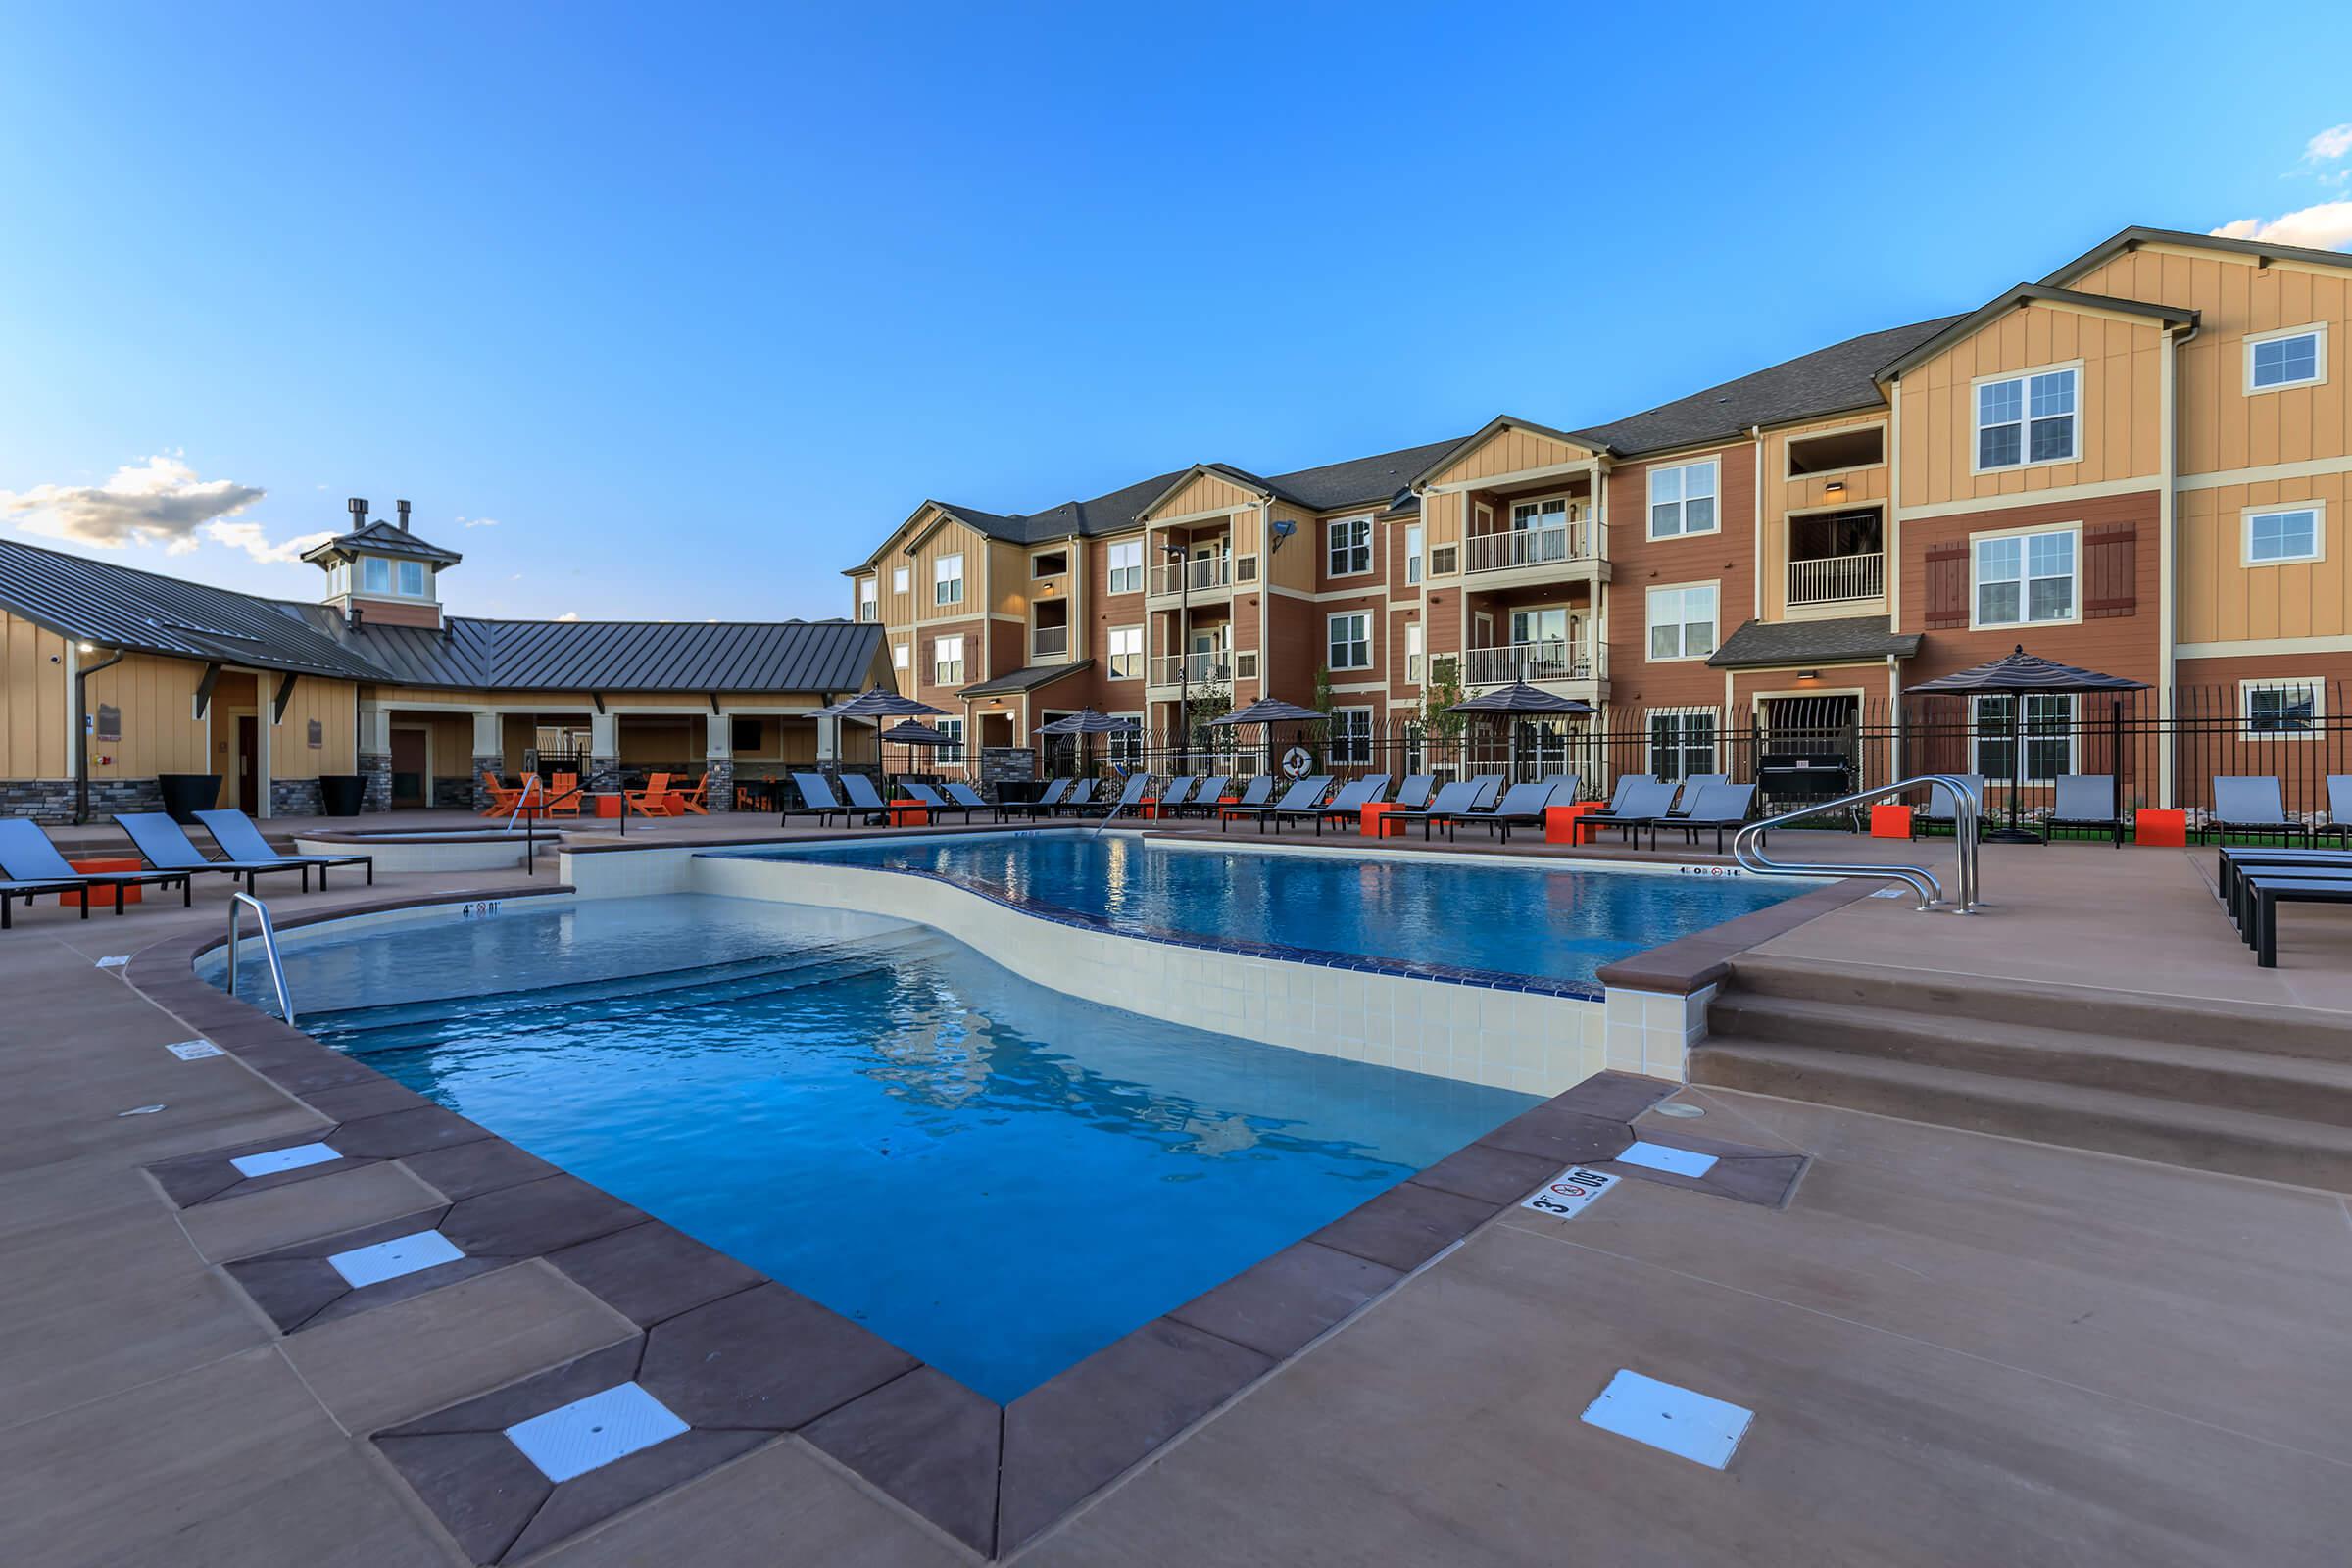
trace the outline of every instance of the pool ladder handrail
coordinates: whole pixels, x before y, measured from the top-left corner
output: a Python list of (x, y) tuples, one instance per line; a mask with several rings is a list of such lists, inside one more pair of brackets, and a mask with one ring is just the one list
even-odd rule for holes
[(232, 892), (227, 924), (228, 960), (226, 994), (236, 997), (240, 942), (240, 906), (250, 906), (256, 912), (259, 933), (270, 972), (274, 985), (283, 1021), (290, 1027), (297, 1027), (295, 1014), (270, 913), (266, 904), (247, 892)]
[(1931, 872), (1915, 865), (1810, 863), (1773, 860), (1762, 853), (1757, 842), (1771, 829), (1830, 811), (1847, 809), (1924, 786), (1943, 786), (1953, 797), (1958, 897), (1950, 912), (1963, 915), (1976, 913), (1980, 904), (1979, 854), (1982, 803), (1969, 783), (1957, 775), (1924, 774), (1803, 807), (1742, 826), (1733, 839), (1733, 858), (1744, 869), (1763, 876), (1825, 876), (1879, 878), (1906, 885), (1919, 896), (1918, 911), (1928, 911), (1943, 899), (1942, 883)]

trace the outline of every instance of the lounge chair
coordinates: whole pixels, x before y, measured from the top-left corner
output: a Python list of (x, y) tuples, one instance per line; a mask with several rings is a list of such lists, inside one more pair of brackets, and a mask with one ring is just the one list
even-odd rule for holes
[(838, 781), (842, 795), (852, 812), (870, 813), (886, 825), (890, 820), (888, 807), (878, 793), (872, 780), (862, 773), (843, 772)]
[(1629, 793), (1640, 785), (1659, 782), (1652, 776), (1626, 773), (1618, 775), (1612, 795), (1602, 808), (1603, 812), (1616, 812), (1621, 808)]
[(1491, 836), (1499, 833), (1501, 843), (1507, 844), (1510, 826), (1514, 824), (1544, 826), (1544, 812), (1561, 782), (1555, 778), (1545, 778), (1512, 785), (1493, 808), (1452, 813), (1446, 818), (1449, 840), (1456, 838), (1461, 823), (1476, 823), (1488, 826)]
[(1046, 788), (1034, 802), (1001, 802), (998, 808), (999, 821), (1014, 815), (1034, 817), (1050, 814), (1058, 807), (1070, 790), (1073, 781), (1067, 778), (1057, 778), (1048, 782)]
[(2049, 830), (2060, 828), (2094, 829), (2109, 835), (2116, 848), (2124, 843), (2124, 820), (2115, 806), (2115, 779), (2113, 775), (2068, 775), (2056, 778), (2053, 808), (2044, 821), (2044, 843), (2048, 842)]
[(570, 772), (557, 772), (552, 774), (544, 794), (544, 813), (551, 816), (561, 814), (578, 816), (582, 807), (579, 774)]
[(357, 864), (365, 867), (368, 886), (372, 886), (372, 856), (364, 854), (328, 855), (283, 855), (269, 844), (253, 820), (240, 810), (231, 808), (200, 809), (195, 814), (222, 851), (233, 860), (257, 862), (272, 859), (301, 861), (318, 868), (322, 892), (325, 888), (327, 867)]
[(1191, 793), (1200, 781), (1197, 776), (1187, 775), (1171, 779), (1159, 796), (1154, 807), (1156, 816), (1173, 816), (1181, 810), (1190, 799)]
[(666, 772), (654, 772), (649, 775), (647, 786), (638, 790), (622, 790), (624, 808), (627, 811), (642, 815), (666, 817), (672, 814), (668, 803), (670, 774)]
[(1128, 776), (1117, 798), (1111, 802), (1097, 801), (1090, 814), (1101, 815), (1106, 820), (1121, 813), (1138, 811), (1152, 784), (1150, 773), (1140, 771)]
[(1505, 784), (1505, 776), (1498, 774), (1479, 775), (1473, 782), (1477, 785), (1475, 807), (1482, 809), (1492, 808), (1495, 803)]
[[(1694, 791), (1685, 788), (1690, 809), (1663, 818), (1663, 825), (1683, 829), (1689, 844), (1695, 846), (1700, 831), (1713, 829), (1716, 836), (1716, 854), (1724, 854), (1726, 834), (1744, 825), (1751, 811), (1756, 788), (1753, 783), (1737, 785), (1726, 782), (1704, 784)], [(1652, 849), (1656, 847), (1657, 822), (1652, 823)]]
[(1220, 832), (1231, 819), (1255, 817), (1260, 820), (1262, 833), (1264, 819), (1274, 812), (1306, 812), (1321, 800), (1333, 781), (1331, 775), (1314, 775), (1293, 783), (1278, 802), (1271, 805), (1255, 805), (1244, 804), (1223, 808), (1219, 818)]
[[(165, 813), (118, 813), (114, 819), (130, 838), (144, 858), (159, 871), (183, 872), (207, 871), (244, 877), (247, 893), (253, 893), (259, 875), (289, 871), (300, 872), (304, 893), (309, 891), (311, 864), (304, 859), (273, 855), (264, 860), (215, 860), (203, 855), (176, 821)], [(320, 867), (322, 888), (325, 873)]]
[[(1950, 789), (1939, 783), (1931, 784), (1927, 804), (1914, 809), (1910, 819), (1912, 837), (1916, 839), (1928, 828), (1939, 825), (1956, 833), (1957, 804)], [(1987, 800), (1985, 775), (1970, 773), (1952, 775), (1966, 785), (1980, 808), (1985, 808)]]
[(1392, 805), (1398, 809), (1416, 811), (1426, 808), (1437, 786), (1436, 776), (1427, 774), (1408, 775), (1403, 781)]
[(1098, 781), (1090, 776), (1076, 780), (1068, 794), (1049, 814), (1057, 815), (1065, 813), (1082, 814), (1096, 808), (1095, 795)]
[(2341, 837), (2352, 847), (2352, 775), (2332, 774), (2327, 777), (2329, 805), (2328, 821), (2313, 829), (2314, 838)]
[[(89, 884), (80, 882), (51, 881), (24, 881), (0, 879), (0, 931), (11, 929), (13, 921), (13, 901), (23, 899), (29, 907), (39, 897), (49, 894), (68, 894), (80, 890), (83, 895), (81, 903), (82, 918), (87, 919), (90, 905)], [(119, 896), (117, 913), (122, 912)]]
[(1188, 800), (1173, 812), (1162, 812), (1179, 816), (1189, 813), (1205, 816), (1217, 809), (1219, 803), (1229, 786), (1229, 777), (1225, 775), (1210, 775), (1203, 778)]
[(821, 828), (834, 816), (841, 816), (847, 825), (849, 812), (834, 793), (829, 781), (822, 774), (808, 773), (789, 774), (789, 781), (802, 803), (799, 807), (785, 806), (779, 809), (779, 825), (788, 825), (794, 816), (817, 814)]
[(2244, 870), (2239, 879), (2240, 935), (2256, 951), (2258, 967), (2277, 967), (2277, 906), (2286, 903), (2352, 904), (2352, 869), (2332, 871), (2316, 867), (2297, 869), (2281, 867)]
[(2305, 872), (2352, 876), (2352, 851), (2300, 847), (2278, 848), (2266, 847), (2225, 848), (2220, 853), (2215, 891), (2234, 923), (2244, 923), (2243, 881), (2246, 876), (2260, 872), (2282, 874)]
[(1619, 794), (1609, 808), (1588, 813), (1579, 819), (1580, 824), (1592, 827), (1617, 826), (1625, 842), (1638, 844), (1639, 829), (1650, 826), (1654, 843), (1656, 825), (1668, 818), (1678, 788), (1674, 782), (1639, 777), (1630, 788), (1625, 788), (1621, 777)]
[(2208, 843), (2215, 833), (2279, 834), (2282, 840), (2310, 836), (2309, 825), (2284, 815), (2279, 780), (2274, 776), (2216, 776), (2212, 779), (2214, 804), (2204, 828)]
[(480, 775), (482, 786), (490, 799), (477, 814), (487, 816), (511, 814), (520, 801), (524, 787), (510, 787), (503, 784), (496, 775), (485, 769)]
[(968, 784), (959, 782), (950, 782), (943, 787), (946, 795), (952, 807), (963, 808), (966, 812), (965, 821), (970, 821), (970, 812), (981, 810), (996, 810), (995, 807)]
[[(95, 890), (113, 888), (117, 915), (124, 913), (126, 889), (150, 885), (165, 887), (177, 883), (183, 890), (183, 907), (192, 905), (191, 878), (185, 871), (87, 872), (73, 868), (39, 825), (28, 819), (0, 819), (0, 875), (11, 884), (50, 891), (82, 890), (81, 917), (87, 919)], [(32, 898), (34, 891), (14, 896)]]
[(707, 772), (699, 778), (691, 789), (682, 792), (672, 791), (676, 810), (688, 813), (709, 815), (708, 803), (709, 774)]
[(1290, 817), (1313, 817), (1316, 834), (1320, 837), (1325, 819), (1347, 822), (1360, 821), (1360, 814), (1364, 807), (1378, 800), (1386, 788), (1389, 778), (1385, 773), (1361, 776), (1346, 784), (1330, 803), (1301, 811), (1291, 811), (1278, 808), (1260, 817), (1261, 833), (1270, 822), (1278, 827)]
[(1384, 837), (1393, 823), (1399, 834), (1413, 820), (1424, 822), (1424, 838), (1430, 837), (1430, 822), (1455, 817), (1475, 808), (1484, 780), (1472, 779), (1448, 782), (1440, 787), (1431, 801), (1421, 808), (1400, 808), (1388, 813), (1381, 821)]
[(907, 799), (914, 800), (924, 808), (933, 821), (942, 821), (949, 812), (961, 812), (964, 821), (968, 823), (972, 809), (987, 809), (985, 801), (975, 807), (944, 798), (929, 786), (918, 781), (902, 779), (898, 787)]
[(1223, 822), (1235, 812), (1251, 813), (1269, 805), (1275, 778), (1273, 774), (1259, 774), (1249, 779), (1235, 802), (1229, 805), (1219, 802), (1214, 808), (1222, 829)]

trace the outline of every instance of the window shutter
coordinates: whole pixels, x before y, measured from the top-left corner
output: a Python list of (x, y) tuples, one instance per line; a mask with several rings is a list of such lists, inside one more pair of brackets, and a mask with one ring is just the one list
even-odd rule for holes
[(1969, 622), (1969, 543), (1962, 539), (1930, 546), (1925, 559), (1926, 584), (1925, 625), (1929, 630), (1966, 627)]
[(2136, 523), (2117, 523), (2089, 526), (2084, 532), (2084, 612), (2086, 617), (2129, 615), (2136, 612)]

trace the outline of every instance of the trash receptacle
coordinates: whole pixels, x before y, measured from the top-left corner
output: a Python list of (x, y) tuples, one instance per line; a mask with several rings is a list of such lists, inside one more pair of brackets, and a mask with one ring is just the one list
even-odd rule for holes
[(318, 779), (324, 813), (330, 817), (359, 816), (363, 808), (366, 781), (363, 775), (322, 775)]
[(175, 821), (184, 825), (195, 825), (195, 812), (213, 808), (219, 796), (222, 775), (165, 774), (158, 777), (159, 790), (166, 812)]

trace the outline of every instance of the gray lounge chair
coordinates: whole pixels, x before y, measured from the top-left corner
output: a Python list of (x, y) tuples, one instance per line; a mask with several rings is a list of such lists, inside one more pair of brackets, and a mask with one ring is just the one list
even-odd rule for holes
[[(24, 881), (0, 879), (0, 931), (11, 929), (13, 918), (13, 901), (23, 899), (28, 906), (38, 898), (51, 893), (63, 894), (82, 891), (82, 918), (87, 919), (90, 903), (89, 885), (78, 881)], [(118, 901), (118, 913), (122, 911)]]
[[(1957, 804), (1950, 789), (1939, 783), (1930, 785), (1928, 800), (1924, 806), (1914, 808), (1910, 821), (1913, 838), (1917, 838), (1928, 828), (1939, 825), (1956, 833)], [(1986, 780), (1984, 774), (1970, 773), (1952, 775), (1968, 786), (1974, 798), (1981, 807), (1986, 804)]]
[(1154, 808), (1156, 816), (1173, 817), (1188, 804), (1192, 793), (1200, 780), (1196, 776), (1184, 775), (1171, 779), (1157, 799)]
[(2055, 797), (2050, 814), (2045, 818), (2045, 844), (2050, 830), (2060, 828), (2094, 829), (2111, 836), (2113, 845), (2120, 848), (2124, 841), (2124, 821), (2115, 804), (2115, 779), (2113, 775), (2069, 775), (2059, 776), (2055, 782)]
[(1128, 777), (1115, 801), (1096, 801), (1084, 814), (1101, 816), (1107, 820), (1123, 811), (1132, 811), (1139, 808), (1151, 785), (1151, 775), (1138, 771)]
[(2329, 820), (2313, 830), (2315, 838), (2342, 837), (2352, 847), (2352, 775), (2330, 774), (2327, 779), (2329, 802)]
[(798, 808), (787, 806), (780, 809), (778, 825), (789, 825), (792, 817), (814, 814), (819, 817), (820, 827), (825, 826), (833, 816), (841, 816), (847, 824), (849, 812), (834, 793), (828, 780), (822, 774), (807, 773), (792, 773), (788, 780), (803, 803)]
[(1490, 808), (1494, 805), (1505, 783), (1505, 776), (1498, 774), (1478, 775), (1472, 782), (1477, 786), (1474, 804), (1477, 808)]
[(1290, 817), (1309, 817), (1313, 819), (1317, 836), (1321, 836), (1325, 819), (1359, 819), (1363, 808), (1380, 798), (1390, 778), (1385, 773), (1361, 776), (1346, 784), (1330, 803), (1301, 811), (1293, 811), (1277, 808), (1260, 818), (1261, 833), (1270, 822), (1278, 827)]
[(950, 782), (945, 787), (945, 794), (954, 807), (965, 808), (967, 823), (971, 811), (996, 809), (992, 804), (967, 783)]
[[(1686, 833), (1687, 842), (1694, 846), (1700, 831), (1713, 830), (1716, 836), (1716, 854), (1724, 853), (1726, 835), (1744, 825), (1752, 808), (1756, 787), (1753, 783), (1735, 785), (1725, 782), (1704, 784), (1694, 792), (1685, 789), (1689, 809), (1664, 817), (1663, 825), (1680, 828)], [(1656, 848), (1656, 830), (1659, 824), (1653, 821), (1651, 845)]]
[(1189, 798), (1172, 810), (1164, 808), (1162, 814), (1180, 816), (1187, 814), (1205, 815), (1215, 810), (1230, 782), (1228, 775), (1210, 775), (1201, 779)]
[(2248, 869), (2239, 877), (2240, 936), (2256, 951), (2258, 967), (2276, 968), (2278, 905), (2289, 903), (2352, 904), (2352, 872), (2335, 872), (2320, 869)]
[(259, 875), (290, 871), (300, 873), (303, 891), (308, 893), (311, 866), (303, 860), (274, 857), (267, 860), (210, 859), (195, 846), (178, 823), (165, 813), (118, 813), (114, 819), (130, 838), (142, 857), (159, 871), (185, 872), (207, 871), (244, 877), (247, 893), (254, 893)]
[(890, 822), (888, 806), (878, 793), (872, 780), (862, 773), (845, 772), (838, 777), (842, 796), (853, 813), (868, 814), (869, 826), (877, 816), (882, 826)]
[(2208, 843), (2216, 832), (2228, 833), (2279, 834), (2282, 840), (2309, 837), (2309, 825), (2286, 817), (2278, 779), (2274, 776), (2216, 776), (2212, 779), (2214, 804), (2204, 828)]
[(998, 808), (999, 819), (1004, 820), (1010, 816), (1024, 816), (1032, 818), (1050, 813), (1059, 806), (1070, 790), (1073, 780), (1066, 778), (1049, 780), (1044, 790), (1036, 800), (1027, 802), (1001, 802)]
[(1478, 801), (1482, 780), (1472, 779), (1448, 782), (1439, 787), (1433, 799), (1425, 806), (1417, 808), (1401, 807), (1384, 818), (1384, 834), (1391, 823), (1406, 825), (1415, 820), (1423, 821), (1425, 840), (1431, 835), (1431, 821), (1456, 817), (1472, 809)]
[[(80, 918), (88, 918), (94, 891), (112, 887), (117, 915), (124, 913), (126, 890), (133, 887), (180, 885), (183, 893), (183, 906), (192, 906), (192, 877), (185, 871), (83, 872), (72, 866), (37, 823), (21, 818), (0, 820), (0, 876), (14, 884), (58, 891), (84, 890)], [(34, 893), (22, 894), (29, 903)]]
[(1320, 801), (1333, 782), (1331, 775), (1315, 775), (1293, 783), (1278, 802), (1272, 805), (1252, 805), (1245, 804), (1227, 808), (1220, 812), (1219, 823), (1222, 832), (1227, 822), (1238, 817), (1254, 817), (1260, 819), (1262, 832), (1264, 819), (1275, 811), (1303, 812), (1311, 808)]
[(1393, 805), (1401, 810), (1418, 811), (1428, 805), (1437, 786), (1436, 776), (1428, 774), (1408, 775), (1400, 785)]
[(1651, 827), (1653, 846), (1656, 825), (1667, 818), (1678, 789), (1674, 783), (1643, 777), (1621, 791), (1610, 808), (1586, 814), (1579, 820), (1583, 825), (1619, 827), (1623, 841), (1638, 844), (1638, 831), (1644, 826)]
[(971, 810), (985, 808), (985, 802), (977, 808), (945, 798), (929, 786), (918, 781), (902, 780), (899, 787), (907, 797), (921, 804), (934, 820), (943, 820), (949, 812), (961, 812), (964, 821), (969, 822)]
[(1091, 776), (1076, 780), (1069, 792), (1050, 814), (1071, 813), (1076, 814), (1085, 813), (1095, 808), (1095, 794), (1099, 782)]
[(318, 867), (321, 892), (327, 888), (326, 873), (329, 867), (358, 864), (365, 868), (368, 885), (372, 886), (372, 857), (365, 854), (331, 855), (283, 855), (270, 846), (251, 818), (236, 808), (216, 808), (195, 811), (195, 815), (229, 858), (253, 862), (274, 858), (301, 861)]
[[(1499, 833), (1501, 842), (1507, 844), (1509, 828), (1513, 823), (1541, 823), (1557, 784), (1554, 780), (1545, 779), (1512, 785), (1492, 809), (1450, 812), (1444, 817), (1450, 841), (1458, 836), (1458, 826), (1464, 822), (1485, 824), (1492, 835)], [(1438, 820), (1438, 813), (1432, 812), (1432, 820)]]
[(1218, 817), (1221, 832), (1224, 822), (1232, 812), (1253, 812), (1267, 806), (1271, 798), (1275, 777), (1270, 774), (1260, 774), (1247, 781), (1238, 800), (1229, 806), (1220, 801), (1208, 808)]

